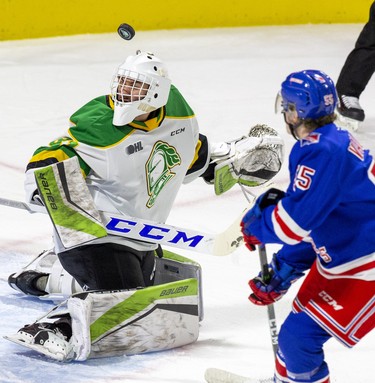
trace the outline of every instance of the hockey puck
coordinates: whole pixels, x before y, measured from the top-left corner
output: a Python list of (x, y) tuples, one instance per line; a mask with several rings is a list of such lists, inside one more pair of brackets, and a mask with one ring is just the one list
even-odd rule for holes
[(118, 28), (117, 30), (120, 37), (125, 40), (130, 40), (134, 37), (135, 33), (135, 31), (133, 27), (126, 23), (122, 23)]

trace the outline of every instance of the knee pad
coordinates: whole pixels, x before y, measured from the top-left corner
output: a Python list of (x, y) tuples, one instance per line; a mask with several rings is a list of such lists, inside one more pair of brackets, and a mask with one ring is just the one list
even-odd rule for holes
[(61, 301), (66, 299), (75, 293), (81, 292), (83, 291), (81, 287), (78, 283), (62, 266), (58, 258), (57, 258), (50, 270), (50, 274), (48, 278), (45, 290), (48, 294), (39, 298), (43, 300)]

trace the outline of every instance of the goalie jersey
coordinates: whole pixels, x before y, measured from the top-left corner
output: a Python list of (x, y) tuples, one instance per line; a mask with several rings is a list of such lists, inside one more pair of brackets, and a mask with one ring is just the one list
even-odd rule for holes
[[(165, 222), (182, 182), (189, 182), (202, 174), (208, 166), (209, 160), (208, 142), (204, 135), (199, 134), (198, 124), (195, 115), (176, 87), (172, 86), (167, 104), (163, 107), (151, 113), (148, 120), (144, 122), (135, 121), (120, 127), (112, 125), (113, 113), (113, 102), (110, 96), (101, 96), (90, 101), (71, 116), (71, 126), (66, 135), (58, 138), (46, 146), (38, 148), (34, 153), (28, 165), (25, 185), (27, 197), (31, 200), (36, 188), (33, 172), (35, 168), (46, 166), (77, 156), (79, 160), (80, 167), (96, 206), (100, 210), (115, 213), (120, 213), (157, 222)], [(138, 249), (155, 248), (154, 244), (138, 243)], [(126, 240), (112, 237), (110, 242)]]
[[(375, 163), (373, 158), (348, 131), (339, 129), (335, 124), (328, 124), (314, 131), (304, 139), (299, 140), (292, 149), (289, 159), (290, 184), (284, 197), (277, 205), (266, 208), (263, 213), (251, 226), (252, 233), (265, 243), (277, 243), (287, 245), (288, 250), (295, 246), (295, 251), (290, 251), (292, 257), (287, 257), (290, 264), (300, 265), (307, 250), (306, 245), (311, 244), (319, 260), (319, 266), (331, 273), (361, 278), (368, 280), (375, 280), (374, 270), (375, 256)], [(310, 266), (313, 260), (309, 255)]]

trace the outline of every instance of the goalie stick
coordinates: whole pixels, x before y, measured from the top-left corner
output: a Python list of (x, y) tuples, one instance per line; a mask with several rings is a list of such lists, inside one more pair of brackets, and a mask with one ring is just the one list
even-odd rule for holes
[[(150, 221), (133, 217), (100, 211), (100, 215), (108, 234), (124, 237), (167, 246), (175, 247), (186, 250), (218, 256), (228, 255), (234, 251), (244, 242), (240, 228), (240, 222), (245, 212), (241, 213), (234, 222), (221, 233), (213, 234)], [(0, 205), (25, 210), (31, 213), (47, 213), (46, 209), (42, 206), (28, 204), (24, 202), (8, 199), (0, 198)]]
[(205, 379), (207, 383), (271, 383), (274, 381), (273, 378), (263, 379), (257, 379), (235, 374), (225, 370), (214, 368), (208, 368), (205, 372)]

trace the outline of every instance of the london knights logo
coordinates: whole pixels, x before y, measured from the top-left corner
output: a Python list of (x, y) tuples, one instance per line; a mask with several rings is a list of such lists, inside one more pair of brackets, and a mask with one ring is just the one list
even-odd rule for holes
[(164, 142), (159, 141), (156, 142), (146, 163), (146, 174), (148, 193), (150, 197), (146, 204), (149, 208), (153, 206), (158, 195), (164, 187), (175, 175), (171, 170), (172, 168), (181, 163), (181, 159), (175, 148)]

